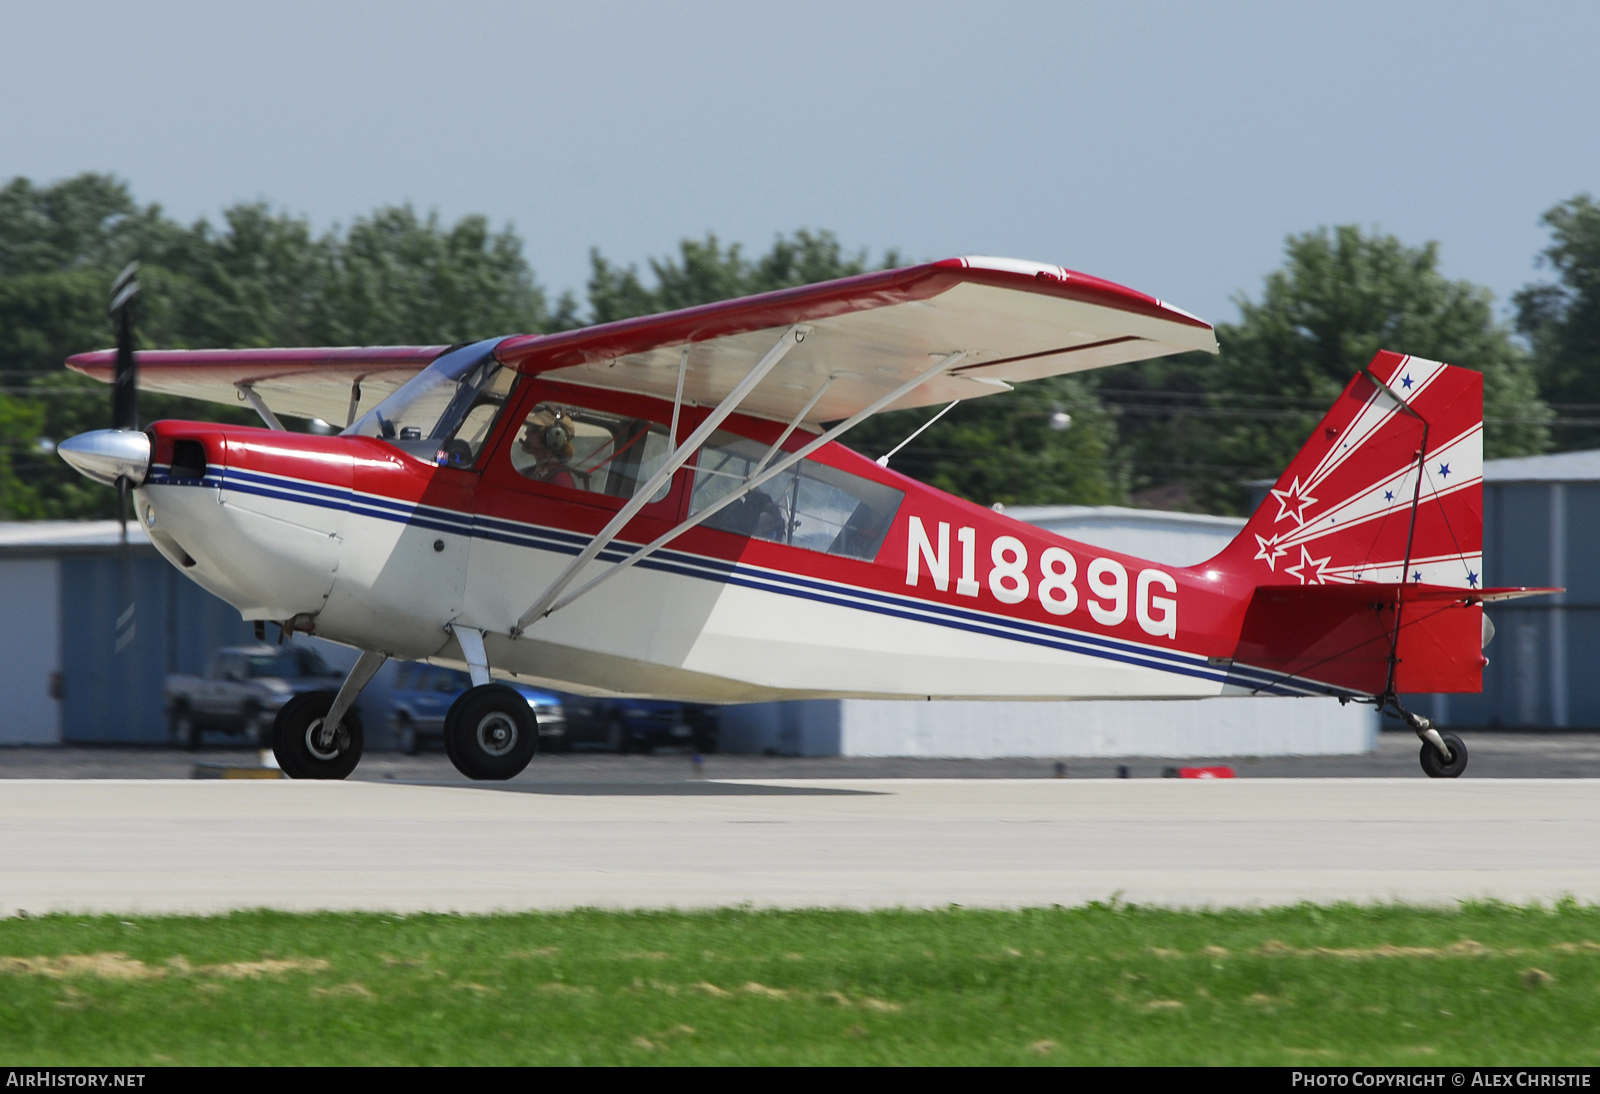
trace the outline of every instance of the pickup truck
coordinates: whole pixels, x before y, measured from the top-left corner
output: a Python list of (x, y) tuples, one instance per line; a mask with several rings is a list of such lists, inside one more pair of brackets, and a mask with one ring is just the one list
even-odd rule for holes
[(199, 747), (202, 732), (211, 731), (240, 735), (260, 747), (270, 747), (272, 727), (278, 710), (290, 698), (305, 691), (337, 690), (344, 674), (329, 668), (316, 651), (308, 647), (293, 644), (280, 647), (264, 645), (223, 648), (215, 652), (205, 676), (169, 675), (165, 682), (165, 700), (173, 741), (189, 751)]

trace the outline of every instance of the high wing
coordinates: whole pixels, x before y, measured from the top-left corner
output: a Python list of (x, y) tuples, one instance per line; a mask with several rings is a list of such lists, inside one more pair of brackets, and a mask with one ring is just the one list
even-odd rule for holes
[[(252, 388), (274, 412), (305, 418), (318, 418), (342, 426), (348, 423), (358, 402), (361, 409), (370, 409), (445, 351), (448, 346), (394, 346), (233, 350), (162, 350), (137, 352), (140, 387), (144, 390), (233, 405), (248, 401), (241, 388)], [(107, 350), (76, 355), (67, 360), (68, 368), (110, 384), (116, 351)]]
[[(685, 402), (718, 406), (791, 331), (799, 336), (737, 407), (744, 414), (811, 425), (847, 418), (927, 370), (933, 362), (960, 353), (959, 362), (884, 408), (897, 409), (997, 394), (1020, 382), (1194, 350), (1217, 352), (1214, 331), (1199, 318), (1140, 292), (1057, 266), (1001, 258), (965, 257), (870, 274), (550, 335), (516, 335), (499, 343), (495, 356), (522, 371), (565, 382), (675, 399), (681, 367)], [(353, 385), (360, 384), (359, 407), (369, 408), (444, 351), (443, 345), (280, 350), (143, 351), (138, 354), (141, 386), (147, 390), (237, 405), (250, 389), (278, 413), (344, 423), (351, 419)], [(68, 367), (109, 383), (114, 350), (73, 356)]]
[[(787, 422), (804, 410), (803, 423), (811, 425), (847, 418), (951, 353), (964, 353), (960, 365), (920, 386), (884, 409), (899, 409), (997, 394), (1020, 382), (1194, 350), (1218, 352), (1213, 328), (1192, 315), (1143, 293), (1061, 267), (1003, 258), (967, 257), (870, 274), (558, 334), (507, 339), (495, 351), (501, 360), (553, 379), (674, 399), (680, 362), (688, 349), (683, 399), (699, 405), (717, 405), (792, 326), (808, 328), (804, 338), (738, 406), (741, 413)], [(805, 405), (832, 379), (813, 407)]]

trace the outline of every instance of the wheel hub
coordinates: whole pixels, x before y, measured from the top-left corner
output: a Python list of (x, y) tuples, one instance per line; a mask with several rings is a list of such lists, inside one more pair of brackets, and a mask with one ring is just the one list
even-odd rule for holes
[(348, 734), (342, 725), (332, 732), (327, 731), (325, 719), (319, 718), (312, 721), (307, 729), (305, 739), (307, 748), (313, 757), (322, 761), (328, 761), (338, 758), (348, 746)]
[(514, 720), (506, 714), (499, 712), (492, 712), (480, 720), (476, 732), (477, 743), (486, 754), (496, 757), (503, 756), (511, 752), (517, 743), (518, 728)]

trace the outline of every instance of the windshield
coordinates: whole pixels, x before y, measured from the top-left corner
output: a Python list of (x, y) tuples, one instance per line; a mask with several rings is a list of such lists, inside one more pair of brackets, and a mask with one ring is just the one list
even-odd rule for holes
[(377, 437), (414, 455), (447, 466), (469, 467), (475, 460), (516, 379), (518, 373), (499, 364), (492, 352), (501, 339), (491, 339), (447, 352), (342, 432), (346, 435)]

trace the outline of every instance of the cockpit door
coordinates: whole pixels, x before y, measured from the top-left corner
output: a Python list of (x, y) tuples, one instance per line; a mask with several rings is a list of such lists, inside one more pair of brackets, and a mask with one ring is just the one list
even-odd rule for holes
[[(484, 468), (476, 499), (475, 533), (464, 616), (473, 626), (503, 634), (592, 537), (601, 530), (666, 461), (672, 450), (669, 428), (672, 405), (654, 399), (591, 388), (534, 381), (526, 384)], [(684, 487), (689, 473), (681, 470), (660, 488), (614, 543), (591, 567), (597, 569), (676, 524), (682, 508)], [(699, 411), (680, 415), (679, 437), (692, 431)]]

